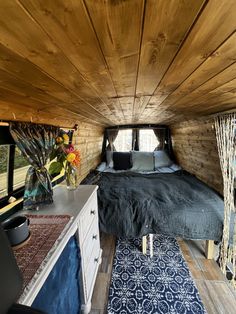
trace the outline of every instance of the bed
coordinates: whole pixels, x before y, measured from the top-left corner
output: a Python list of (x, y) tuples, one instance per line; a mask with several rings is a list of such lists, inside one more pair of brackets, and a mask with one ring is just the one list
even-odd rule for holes
[(101, 231), (119, 236), (131, 238), (145, 235), (151, 233), (161, 233), (173, 236), (178, 236), (185, 239), (196, 239), (220, 241), (222, 236), (223, 220), (223, 210), (224, 206), (222, 198), (213, 190), (194, 176), (183, 170), (175, 164), (152, 171), (142, 171), (116, 170), (105, 165), (101, 164), (83, 183), (88, 184), (96, 184), (99, 186), (98, 193), (98, 198), (100, 225)]

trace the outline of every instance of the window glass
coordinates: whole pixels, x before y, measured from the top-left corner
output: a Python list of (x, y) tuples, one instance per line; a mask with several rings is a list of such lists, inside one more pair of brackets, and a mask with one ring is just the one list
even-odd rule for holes
[(9, 153), (10, 145), (0, 145), (0, 198), (6, 196), (8, 193), (8, 167)]
[(140, 129), (139, 134), (139, 150), (141, 151), (150, 152), (154, 151), (157, 146), (159, 143), (159, 142), (156, 137), (153, 130), (151, 129)]
[(17, 190), (16, 189), (21, 187), (24, 186), (25, 182), (26, 175), (27, 171), (30, 166), (28, 162), (22, 155), (22, 154), (17, 146), (15, 149), (14, 168), (13, 188), (13, 190)]
[(132, 148), (132, 129), (125, 129), (123, 130), (119, 130), (118, 134), (114, 142), (114, 144), (116, 151), (122, 152), (126, 152), (131, 150)]

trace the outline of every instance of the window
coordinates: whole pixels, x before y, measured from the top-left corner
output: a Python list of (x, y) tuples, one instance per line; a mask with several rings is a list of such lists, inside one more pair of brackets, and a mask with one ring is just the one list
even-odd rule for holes
[(8, 169), (9, 157), (10, 145), (1, 145), (0, 148), (0, 199), (8, 194)]
[(14, 141), (9, 131), (9, 126), (0, 126), (0, 216), (4, 215), (5, 211), (1, 209), (8, 205), (8, 201), (11, 196), (13, 196), (18, 199), (23, 196), (24, 190), (25, 181), (26, 173), (29, 167), (29, 163), (27, 161), (22, 155), (20, 151), (16, 146)]
[(150, 152), (154, 151), (157, 146), (158, 146), (159, 142), (153, 130), (151, 129), (140, 129), (139, 132), (139, 150), (141, 151)]
[(126, 152), (132, 150), (132, 129), (126, 129), (122, 130), (119, 130), (118, 134), (114, 142), (114, 144), (116, 151), (122, 152)]
[(15, 149), (14, 164), (13, 183), (13, 190), (15, 190), (25, 185), (25, 180), (27, 171), (30, 166), (28, 162), (22, 155), (22, 154), (17, 146)]
[[(13, 144), (9, 144), (7, 145), (0, 145), (0, 197), (1, 201), (0, 203), (0, 207), (7, 205), (9, 197), (13, 195), (15, 196), (15, 192), (19, 193), (21, 188), (25, 185), (25, 180), (27, 171), (30, 166), (28, 162), (22, 155), (19, 149)], [(23, 191), (21, 194), (23, 195)]]

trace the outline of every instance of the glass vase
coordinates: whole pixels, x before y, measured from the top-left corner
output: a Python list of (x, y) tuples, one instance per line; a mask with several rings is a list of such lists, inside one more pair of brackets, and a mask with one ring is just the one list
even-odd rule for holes
[(70, 190), (75, 190), (78, 186), (78, 182), (77, 169), (71, 165), (68, 164), (66, 167), (65, 176), (66, 174), (66, 181), (67, 189)]

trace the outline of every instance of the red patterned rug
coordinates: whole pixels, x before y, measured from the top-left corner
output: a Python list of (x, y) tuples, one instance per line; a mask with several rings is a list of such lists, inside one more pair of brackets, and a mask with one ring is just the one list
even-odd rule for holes
[(70, 216), (66, 215), (44, 215), (40, 216), (34, 215), (26, 215), (30, 220), (30, 238), (22, 248), (14, 249), (14, 253), (19, 267), (23, 275), (24, 282), (22, 292), (31, 280), (45, 258), (57, 240), (60, 236), (63, 230), (71, 218)]

